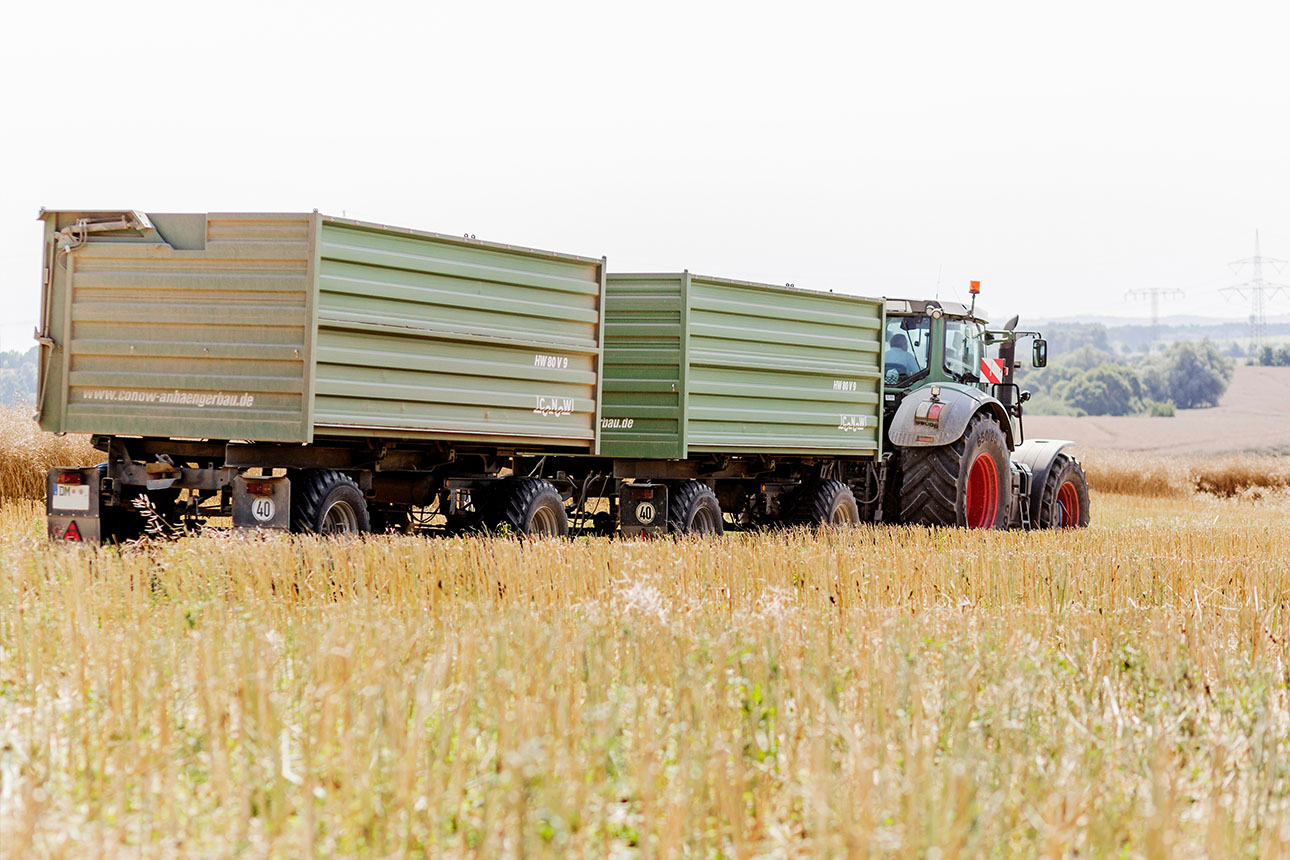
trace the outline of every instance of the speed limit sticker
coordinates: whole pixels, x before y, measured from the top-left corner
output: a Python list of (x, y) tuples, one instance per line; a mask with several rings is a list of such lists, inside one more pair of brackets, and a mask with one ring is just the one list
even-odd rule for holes
[(643, 525), (648, 525), (652, 523), (656, 516), (656, 509), (653, 503), (648, 501), (642, 501), (637, 506), (635, 511), (637, 521)]
[(276, 507), (274, 502), (271, 498), (261, 497), (257, 497), (252, 503), (251, 508), (251, 512), (255, 519), (261, 522), (267, 522), (273, 519), (276, 511)]

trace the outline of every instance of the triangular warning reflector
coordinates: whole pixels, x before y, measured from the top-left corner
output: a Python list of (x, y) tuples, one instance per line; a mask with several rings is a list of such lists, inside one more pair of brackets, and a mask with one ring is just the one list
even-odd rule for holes
[(72, 521), (63, 535), (63, 540), (77, 541), (81, 541), (82, 537), (76, 524), (75, 521)]

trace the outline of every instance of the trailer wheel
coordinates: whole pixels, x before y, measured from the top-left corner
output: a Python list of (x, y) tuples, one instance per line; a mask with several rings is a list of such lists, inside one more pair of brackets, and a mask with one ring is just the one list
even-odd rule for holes
[(691, 481), (679, 486), (671, 495), (668, 506), (668, 521), (671, 532), (682, 534), (707, 534), (722, 535), (724, 531), (723, 515), (717, 498), (713, 490), (705, 484), (697, 481)]
[(411, 518), (408, 511), (385, 508), (376, 508), (369, 505), (369, 519), (371, 531), (377, 534), (407, 534), (411, 532)]
[[(102, 506), (100, 517), (100, 538), (102, 543), (123, 543), (141, 538), (149, 533), (149, 519), (136, 504), (139, 499), (146, 499), (165, 525), (174, 526), (180, 522), (175, 513), (177, 499), (180, 491), (174, 488), (152, 491), (136, 486), (123, 486), (120, 494), (121, 506)], [(108, 462), (97, 464), (101, 481), (107, 474)]]
[(853, 492), (843, 481), (830, 480), (806, 485), (801, 490), (791, 509), (787, 520), (790, 524), (840, 527), (853, 526), (859, 524), (859, 511)]
[(334, 534), (355, 534), (371, 531), (371, 525), (366, 501), (360, 488), (349, 476), (334, 470), (310, 469), (292, 478), (291, 531), (299, 533)]
[(1086, 528), (1090, 521), (1090, 506), (1087, 480), (1079, 461), (1066, 454), (1058, 454), (1051, 465), (1046, 478), (1037, 519), (1038, 526), (1044, 528)]
[(485, 513), (481, 520), (484, 526), (498, 530), (508, 530), (519, 535), (563, 537), (568, 535), (568, 520), (563, 501), (558, 491), (545, 479), (533, 477), (520, 477), (507, 480), (490, 493)]
[(986, 414), (978, 413), (969, 423), (963, 437), (951, 444), (932, 448), (902, 448), (901, 521), (907, 523), (983, 528), (1006, 528), (1011, 514), (1011, 470), (1006, 438), (998, 424)]

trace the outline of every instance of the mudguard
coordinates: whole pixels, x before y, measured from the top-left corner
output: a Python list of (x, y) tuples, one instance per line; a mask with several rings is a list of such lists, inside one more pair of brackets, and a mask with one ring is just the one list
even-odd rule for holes
[(1013, 464), (1028, 466), (1032, 475), (1029, 505), (1032, 523), (1039, 510), (1046, 478), (1056, 456), (1074, 442), (1067, 440), (1028, 439), (1012, 453)]
[[(938, 383), (925, 386), (906, 395), (898, 408), (889, 428), (888, 437), (893, 445), (901, 447), (931, 447), (951, 444), (962, 436), (974, 414), (987, 408), (999, 423), (1005, 434), (1009, 450), (1014, 448), (1014, 440), (1012, 426), (1005, 408), (997, 399), (975, 387), (951, 383)], [(938, 400), (942, 405), (938, 425), (915, 422), (918, 407), (932, 399), (933, 388), (939, 391)]]

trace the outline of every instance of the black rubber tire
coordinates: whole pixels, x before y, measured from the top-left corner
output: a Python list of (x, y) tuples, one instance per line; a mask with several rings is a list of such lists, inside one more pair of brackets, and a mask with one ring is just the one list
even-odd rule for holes
[(670, 531), (677, 534), (711, 534), (719, 536), (724, 533), (724, 521), (719, 502), (713, 490), (707, 485), (697, 481), (690, 481), (683, 484), (673, 486), (669, 495), (668, 506), (668, 522)]
[(923, 448), (903, 447), (900, 452), (902, 464), (901, 505), (900, 522), (917, 524), (968, 527), (967, 496), (968, 475), (977, 458), (984, 454), (991, 458), (996, 471), (998, 500), (995, 517), (985, 528), (1008, 528), (1012, 506), (1011, 466), (1006, 437), (996, 421), (986, 413), (978, 413), (971, 420), (961, 438), (948, 445)]
[(100, 514), (100, 541), (105, 544), (123, 543), (143, 537), (147, 526), (147, 521), (142, 514), (133, 504), (133, 500), (142, 494), (132, 494), (128, 499), (123, 493), (121, 506), (102, 506)]
[(490, 529), (528, 536), (549, 536), (564, 537), (568, 535), (568, 519), (563, 500), (554, 486), (544, 479), (533, 477), (509, 478), (492, 493), (493, 503), (488, 506), (488, 512), (484, 518), (484, 525)]
[(791, 525), (848, 527), (859, 524), (859, 510), (854, 494), (844, 482), (836, 480), (828, 480), (805, 485), (798, 494), (786, 518), (786, 522)]
[[(1087, 528), (1090, 521), (1089, 491), (1086, 477), (1080, 463), (1072, 456), (1063, 453), (1056, 456), (1047, 474), (1035, 525), (1042, 528)], [(1072, 486), (1067, 492), (1074, 494), (1074, 503), (1078, 505), (1078, 512), (1071, 514), (1063, 503), (1061, 488), (1068, 483)]]
[(408, 534), (411, 530), (411, 518), (408, 511), (393, 509), (383, 509), (369, 506), (369, 520), (372, 533), (377, 534)]
[[(117, 544), (141, 538), (146, 530), (147, 522), (140, 510), (134, 505), (134, 501), (146, 492), (142, 488), (125, 486), (121, 488), (121, 506), (102, 505), (100, 509), (100, 541), (104, 544)], [(107, 474), (108, 462), (97, 464), (101, 483)]]
[(885, 482), (882, 489), (882, 507), (881, 522), (885, 524), (899, 524), (901, 520), (901, 493), (903, 478), (902, 449), (897, 448), (893, 451), (888, 463)]
[[(335, 470), (309, 469), (291, 475), (291, 502), (290, 527), (292, 532), (322, 534), (353, 534), (371, 532), (371, 525), (366, 500), (359, 486), (348, 476)], [(347, 513), (337, 506), (347, 506)], [(341, 519), (349, 521), (344, 523), (336, 521)]]

